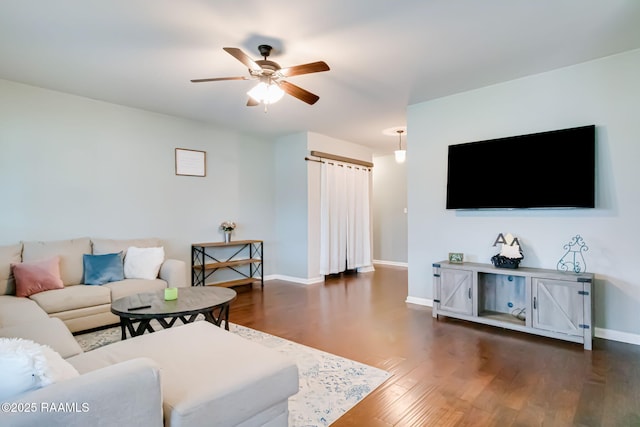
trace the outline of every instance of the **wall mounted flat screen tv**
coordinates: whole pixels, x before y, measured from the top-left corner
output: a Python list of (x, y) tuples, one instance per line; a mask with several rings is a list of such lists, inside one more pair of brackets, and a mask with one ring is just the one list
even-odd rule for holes
[(448, 146), (448, 165), (446, 209), (500, 209), (595, 208), (595, 125), (453, 145)]

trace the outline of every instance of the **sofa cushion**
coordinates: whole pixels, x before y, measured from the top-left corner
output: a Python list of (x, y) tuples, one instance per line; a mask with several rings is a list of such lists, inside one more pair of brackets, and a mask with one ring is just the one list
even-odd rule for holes
[(111, 304), (104, 304), (104, 305), (81, 308), (63, 312), (51, 313), (50, 316), (62, 320), (67, 328), (73, 333), (106, 326), (109, 325), (118, 325), (120, 321), (119, 317), (110, 312)]
[(161, 240), (157, 238), (129, 239), (107, 239), (93, 238), (92, 240), (93, 254), (104, 254), (121, 252), (121, 250), (126, 258), (127, 249), (132, 246), (141, 248), (156, 247), (162, 246)]
[(10, 296), (0, 295), (0, 327), (5, 327), (18, 324), (46, 319), (49, 318), (42, 308), (39, 307), (37, 303), (27, 298), (18, 298), (14, 296)]
[(164, 260), (164, 247), (141, 248), (135, 247), (131, 247), (127, 249), (127, 254), (124, 261), (124, 272), (125, 278), (132, 279), (146, 279), (151, 280), (157, 278), (162, 264)]
[(6, 246), (0, 246), (0, 295), (15, 295), (15, 283), (11, 268), (11, 264), (16, 264), (21, 262), (22, 250), (22, 243)]
[(40, 344), (47, 345), (63, 357), (66, 358), (79, 354), (83, 352), (80, 346), (64, 323), (59, 318), (47, 318), (45, 319), (25, 322), (10, 326), (0, 328), (0, 337), (4, 337), (8, 338), (12, 337), (29, 339)]
[(4, 400), (27, 391), (43, 387), (67, 379), (80, 376), (75, 368), (49, 347), (32, 341), (20, 338), (0, 338), (0, 377), (4, 379), (0, 383), (0, 400)]
[(43, 292), (30, 296), (45, 312), (49, 314), (81, 308), (101, 305), (110, 304), (111, 300), (110, 295), (110, 290), (101, 286), (87, 286), (81, 285), (79, 286), (70, 286), (60, 289)]
[(15, 279), (16, 297), (26, 297), (44, 291), (65, 288), (60, 277), (59, 258), (56, 256), (49, 258), (15, 264), (11, 266)]
[(104, 254), (98, 255), (84, 254), (83, 258), (84, 276), (83, 283), (87, 285), (102, 285), (106, 283), (122, 280), (124, 279), (123, 258), (123, 252)]
[(87, 253), (91, 253), (91, 243), (89, 238), (80, 238), (76, 239), (45, 242), (40, 241), (24, 242), (23, 255), (22, 253), (23, 261), (33, 261), (56, 256), (60, 256), (60, 272), (62, 280), (65, 286), (70, 285), (74, 285), (82, 283), (83, 269), (83, 254)]
[(131, 295), (141, 293), (158, 291), (166, 288), (168, 283), (163, 280), (159, 279), (150, 280), (142, 279), (126, 279), (121, 281), (113, 282), (103, 285), (103, 287), (111, 289), (111, 301)]
[(69, 358), (70, 363), (82, 374), (119, 362), (139, 357), (148, 357), (154, 360), (161, 368), (163, 402), (166, 425), (177, 426), (201, 425), (222, 426), (241, 425), (243, 421), (283, 401), (298, 391), (298, 372), (295, 362), (274, 350), (252, 342), (204, 321), (198, 321), (115, 343)]

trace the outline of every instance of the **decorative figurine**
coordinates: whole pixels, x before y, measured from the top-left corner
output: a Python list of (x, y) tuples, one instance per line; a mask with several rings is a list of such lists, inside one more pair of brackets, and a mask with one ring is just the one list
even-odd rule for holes
[(575, 273), (580, 273), (586, 271), (586, 262), (582, 253), (589, 249), (580, 235), (576, 235), (572, 240), (563, 247), (566, 251), (557, 264), (557, 270), (562, 271), (572, 271)]
[(501, 250), (499, 254), (494, 255), (491, 259), (493, 265), (498, 268), (511, 268), (513, 269), (518, 268), (519, 264), (523, 258), (522, 250), (521, 250), (518, 238), (514, 237), (509, 232), (505, 237), (501, 232), (497, 237), (493, 245), (494, 247), (501, 243)]

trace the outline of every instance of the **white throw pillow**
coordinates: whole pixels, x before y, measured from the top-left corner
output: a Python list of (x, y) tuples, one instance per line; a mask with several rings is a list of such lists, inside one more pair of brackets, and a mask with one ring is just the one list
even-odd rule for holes
[(79, 376), (78, 371), (50, 347), (20, 338), (0, 338), (0, 379), (0, 401), (6, 400), (21, 393), (40, 388), (59, 381)]
[(158, 275), (161, 266), (164, 260), (164, 251), (163, 247), (142, 248), (134, 247), (129, 247), (126, 252), (126, 255), (124, 263), (124, 274), (125, 278), (134, 279), (156, 279)]

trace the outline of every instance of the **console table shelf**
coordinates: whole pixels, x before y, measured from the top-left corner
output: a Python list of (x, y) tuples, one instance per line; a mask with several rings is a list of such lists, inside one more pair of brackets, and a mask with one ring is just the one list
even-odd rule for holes
[(247, 259), (228, 261), (221, 262), (207, 263), (203, 265), (194, 265), (193, 268), (200, 270), (214, 269), (246, 265), (254, 263), (260, 263), (261, 259), (250, 258), (252, 259)]
[[(192, 243), (192, 286), (213, 286), (230, 287), (248, 285), (258, 281), (263, 289), (264, 284), (263, 271), (263, 240), (241, 240), (227, 243), (223, 242)], [(224, 270), (239, 278), (233, 279), (214, 280), (214, 273)]]
[(592, 350), (592, 288), (593, 274), (565, 272), (553, 270), (530, 268), (504, 269), (487, 264), (473, 263), (453, 264), (446, 261), (433, 263), (434, 291), (433, 317), (445, 316), (583, 344), (586, 350)]

